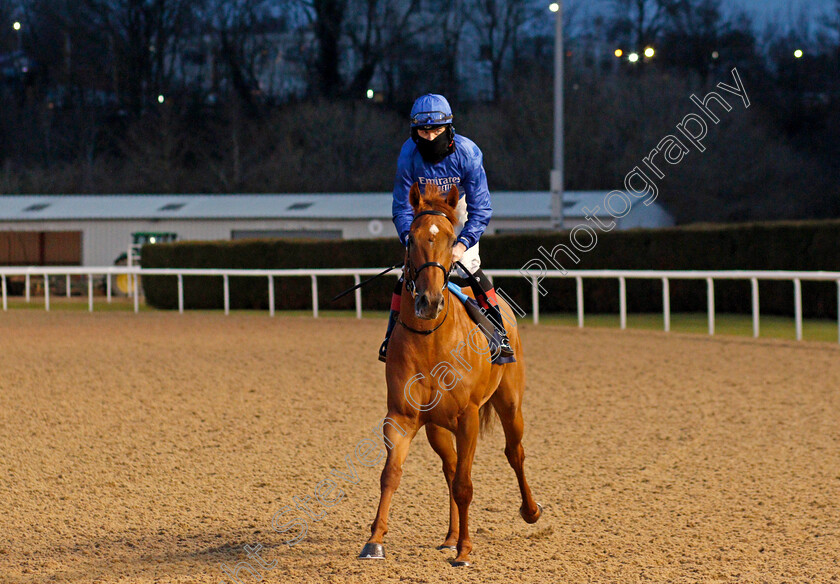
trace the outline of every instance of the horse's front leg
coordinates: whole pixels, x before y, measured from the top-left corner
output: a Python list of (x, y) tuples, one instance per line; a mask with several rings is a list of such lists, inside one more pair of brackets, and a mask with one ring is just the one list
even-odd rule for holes
[(407, 456), (410, 444), (419, 428), (415, 419), (395, 414), (389, 412), (384, 428), (385, 443), (387, 451), (387, 458), (380, 479), (381, 496), (377, 512), (371, 528), (371, 536), (359, 556), (360, 559), (384, 559), (383, 537), (388, 531), (387, 527), (388, 515), (392, 497), (399, 485), (402, 473), (402, 466)]
[(458, 507), (459, 519), (459, 538), (457, 546), (457, 555), (452, 566), (470, 566), (469, 555), (472, 549), (471, 541), (469, 536), (468, 515), (473, 493), (473, 488), (471, 478), (471, 469), (475, 452), (479, 430), (479, 408), (471, 404), (458, 419), (458, 426), (456, 434), (457, 458), (457, 463), (453, 486), (453, 495)]
[(443, 427), (432, 424), (426, 424), (426, 430), (427, 438), (434, 451), (439, 455), (442, 461), (442, 467), (449, 494), (450, 510), (448, 531), (444, 541), (437, 549), (442, 550), (455, 550), (459, 533), (459, 524), (458, 507), (452, 494), (454, 477), (457, 464), (457, 456), (451, 432)]

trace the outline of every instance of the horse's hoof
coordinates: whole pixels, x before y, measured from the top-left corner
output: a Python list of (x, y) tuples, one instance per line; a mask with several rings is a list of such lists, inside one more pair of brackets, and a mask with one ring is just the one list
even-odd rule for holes
[(379, 543), (367, 543), (363, 548), (363, 549), (357, 558), (361, 559), (384, 559), (385, 557), (383, 544)]
[(531, 524), (536, 523), (541, 516), (543, 511), (543, 509), (540, 503), (536, 503), (538, 508), (538, 513), (534, 516), (529, 518), (525, 515), (522, 507), (520, 507), (519, 513), (525, 522)]
[(457, 546), (453, 545), (440, 545), (435, 549), (440, 550), (453, 551), (457, 551)]
[(453, 560), (451, 564), (454, 567), (469, 567), (472, 565), (470, 561), (466, 561), (462, 560), (462, 561)]

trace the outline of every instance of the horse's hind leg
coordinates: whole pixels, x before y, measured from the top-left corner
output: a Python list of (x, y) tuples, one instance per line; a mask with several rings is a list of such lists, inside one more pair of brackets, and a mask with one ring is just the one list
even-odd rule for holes
[(444, 428), (433, 424), (426, 424), (426, 430), (427, 438), (434, 451), (440, 456), (449, 494), (449, 528), (445, 539), (442, 545), (438, 546), (438, 549), (444, 549), (455, 550), (458, 538), (459, 529), (458, 508), (452, 493), (452, 487), (457, 461), (457, 455), (454, 447), (452, 434)]
[(503, 377), (499, 386), (491, 399), (491, 403), (499, 416), (504, 430), (506, 441), (505, 454), (516, 475), (521, 493), (522, 503), (520, 514), (527, 523), (535, 523), (540, 517), (542, 510), (540, 506), (535, 502), (524, 474), (524, 449), (521, 443), (524, 430), (524, 422), (521, 409), (522, 395), (524, 388), (524, 375), (519, 363), (513, 363), (504, 366), (509, 369)]

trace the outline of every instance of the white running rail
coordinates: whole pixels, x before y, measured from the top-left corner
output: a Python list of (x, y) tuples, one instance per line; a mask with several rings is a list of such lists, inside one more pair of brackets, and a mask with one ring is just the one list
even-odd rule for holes
[[(714, 280), (748, 280), (751, 284), (753, 336), (759, 337), (759, 280), (791, 281), (794, 291), (794, 314), (797, 340), (802, 340), (802, 281), (834, 281), (837, 285), (838, 317), (838, 342), (840, 342), (840, 272), (806, 271), (667, 271), (645, 270), (591, 270), (545, 271), (538, 275), (513, 269), (488, 270), (484, 272), (491, 277), (525, 277), (532, 284), (532, 300), (533, 322), (539, 324), (539, 281), (545, 278), (575, 278), (576, 288), (578, 327), (584, 326), (584, 308), (583, 279), (618, 279), (619, 289), (620, 327), (625, 330), (627, 320), (626, 279), (662, 280), (664, 331), (670, 331), (670, 280), (705, 280), (707, 285), (708, 332), (713, 336), (715, 328)], [(222, 277), (225, 315), (230, 313), (229, 277), (266, 277), (269, 297), (269, 314), (274, 317), (275, 277), (311, 277), (313, 316), (318, 318), (318, 277), (353, 276), (357, 284), (363, 276), (373, 276), (384, 268), (315, 269), (176, 269), (114, 267), (0, 267), (0, 283), (3, 311), (8, 310), (7, 278), (14, 276), (25, 278), (25, 295), (27, 303), (31, 301), (31, 278), (44, 278), (45, 310), (50, 310), (49, 277), (65, 276), (68, 282), (71, 275), (87, 277), (89, 311), (94, 309), (93, 276), (105, 276), (107, 301), (111, 302), (111, 277), (125, 273), (136, 282), (137, 276), (177, 276), (179, 313), (184, 311), (183, 276)], [(356, 318), (362, 318), (361, 288), (355, 291)], [(134, 312), (139, 312), (139, 293), (133, 295)], [(400, 275), (396, 269), (392, 275)]]

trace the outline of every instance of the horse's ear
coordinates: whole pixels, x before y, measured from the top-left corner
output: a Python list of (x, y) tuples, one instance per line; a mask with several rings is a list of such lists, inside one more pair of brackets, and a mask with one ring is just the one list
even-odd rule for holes
[(409, 201), (413, 209), (414, 209), (416, 212), (419, 206), (421, 197), (419, 187), (416, 181), (412, 186), (409, 193)]
[(447, 204), (454, 209), (457, 205), (459, 198), (459, 192), (457, 186), (453, 185), (447, 195), (446, 200)]

